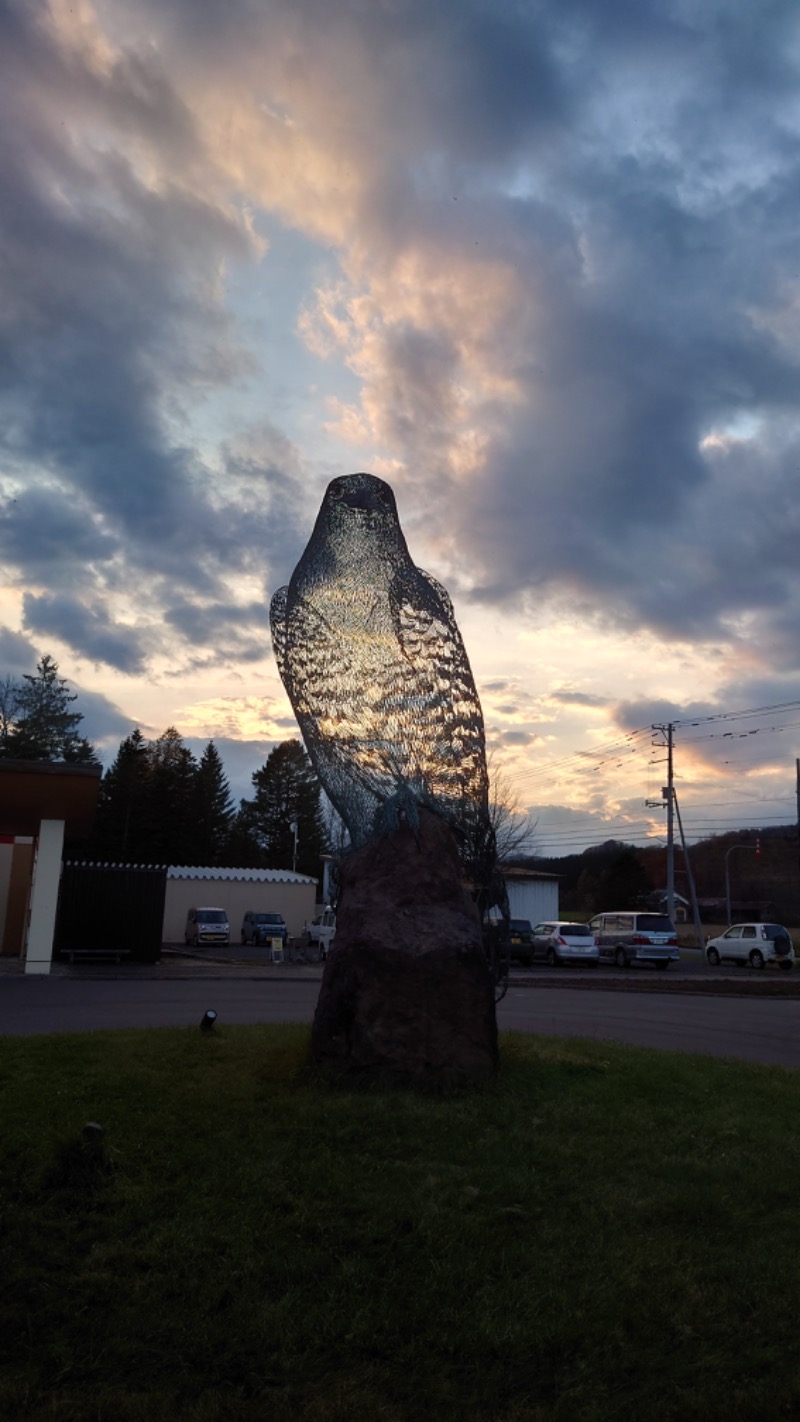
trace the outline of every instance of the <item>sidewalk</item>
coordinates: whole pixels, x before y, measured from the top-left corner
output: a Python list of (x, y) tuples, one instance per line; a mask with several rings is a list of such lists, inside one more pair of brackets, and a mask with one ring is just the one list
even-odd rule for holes
[[(117, 964), (110, 958), (84, 959), (73, 964), (62, 961), (53, 961), (49, 978), (96, 979), (169, 980), (242, 978), (261, 980), (301, 981), (322, 980), (323, 963), (302, 964), (285, 961), (281, 964), (272, 964), (265, 950), (239, 948), (223, 949), (218, 948), (208, 952), (163, 948), (161, 960), (154, 964), (126, 961)], [(0, 977), (24, 977), (24, 965), (20, 958), (0, 957)]]

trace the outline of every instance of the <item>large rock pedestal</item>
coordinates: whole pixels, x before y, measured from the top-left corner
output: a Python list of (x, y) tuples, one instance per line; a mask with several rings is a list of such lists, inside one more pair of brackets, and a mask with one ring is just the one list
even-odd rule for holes
[(417, 831), (405, 824), (390, 835), (375, 839), (346, 857), (341, 866), (336, 936), (326, 963), (312, 1034), (313, 1058), (327, 1073), (352, 1080), (381, 1080), (440, 1087), (478, 1083), (490, 1077), (497, 1065), (497, 1032), (493, 984), (483, 951), (479, 914), (463, 883), (456, 843), (445, 822), (423, 809)]

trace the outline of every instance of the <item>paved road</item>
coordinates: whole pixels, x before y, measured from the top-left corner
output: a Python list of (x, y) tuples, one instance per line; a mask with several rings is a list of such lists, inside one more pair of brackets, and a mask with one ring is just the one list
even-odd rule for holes
[(791, 981), (794, 973), (800, 976), (800, 966), (787, 973), (773, 965), (761, 970), (729, 963), (713, 968), (709, 966), (702, 952), (684, 950), (680, 961), (671, 963), (665, 975), (650, 964), (638, 964), (622, 970), (611, 964), (603, 963), (596, 966), (573, 964), (551, 968), (541, 962), (529, 967), (513, 962), (512, 973), (526, 980), (546, 979), (550, 982), (559, 978), (589, 980), (596, 978), (630, 979), (638, 982), (663, 979), (667, 981), (684, 980), (691, 983), (703, 980), (719, 981), (722, 977), (736, 979), (742, 986), (750, 980), (772, 978)]
[[(540, 993), (530, 987), (511, 987), (498, 1012), (499, 1026), (548, 1035), (585, 1036), (671, 1050), (699, 1052), (800, 1068), (800, 999), (782, 1001), (633, 993), (619, 993), (551, 987)], [(107, 1028), (195, 1025), (209, 1006), (217, 1009), (220, 1024), (312, 1020), (319, 988), (318, 979), (302, 981), (247, 978), (243, 975), (211, 981), (192, 979), (175, 980), (89, 979), (18, 977), (0, 981), (0, 1034), (19, 1035)]]
[(533, 988), (510, 988), (498, 1011), (500, 1027), (549, 1035), (584, 1036), (670, 1050), (698, 1052), (800, 1068), (800, 999), (782, 1001), (726, 997), (704, 997), (676, 994), (624, 993), (550, 988), (538, 995)]

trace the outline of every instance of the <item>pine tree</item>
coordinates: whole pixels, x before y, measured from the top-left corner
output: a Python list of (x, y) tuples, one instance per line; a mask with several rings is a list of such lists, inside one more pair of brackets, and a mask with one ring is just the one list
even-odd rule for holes
[(269, 867), (264, 849), (256, 829), (255, 816), (252, 802), (242, 799), (231, 825), (226, 848), (224, 862), (228, 867), (247, 868), (265, 868)]
[(173, 864), (195, 864), (200, 862), (201, 830), (199, 823), (199, 765), (175, 728), (170, 728), (154, 741), (148, 741), (138, 728), (122, 742), (114, 761), (102, 780), (97, 818), (90, 845), (90, 856), (110, 862)]
[(215, 866), (225, 862), (228, 843), (235, 814), (228, 784), (221, 759), (212, 740), (208, 742), (199, 764), (195, 785), (195, 850), (197, 857), (195, 862), (201, 865)]
[(19, 683), (9, 675), (5, 675), (0, 681), (0, 758), (10, 757), (11, 753), (9, 746), (13, 734), (18, 705), (20, 688)]
[(35, 674), (25, 674), (15, 688), (6, 682), (4, 686), (4, 701), (10, 709), (10, 715), (5, 715), (5, 728), (0, 752), (9, 757), (29, 760), (64, 761), (81, 764), (100, 764), (92, 745), (77, 731), (83, 718), (82, 713), (70, 710), (70, 705), (77, 700), (77, 694), (69, 692), (67, 679), (58, 675), (58, 665), (53, 658), (46, 654), (39, 659)]
[(150, 746), (138, 728), (128, 737), (122, 741), (114, 761), (102, 779), (97, 817), (87, 856), (109, 862), (146, 863), (153, 862), (152, 823), (152, 786)]
[(315, 876), (320, 874), (320, 856), (327, 849), (320, 798), (322, 789), (306, 752), (299, 740), (291, 740), (281, 744), (272, 751), (263, 766), (252, 775), (255, 797), (241, 802), (240, 825), (253, 833), (267, 867), (290, 869), (294, 867), (295, 836), (291, 826), (297, 824), (297, 871)]
[(191, 865), (200, 863), (200, 849), (195, 818), (197, 776), (200, 767), (175, 727), (169, 727), (149, 748), (151, 791), (150, 798), (152, 847), (151, 862), (179, 865)]

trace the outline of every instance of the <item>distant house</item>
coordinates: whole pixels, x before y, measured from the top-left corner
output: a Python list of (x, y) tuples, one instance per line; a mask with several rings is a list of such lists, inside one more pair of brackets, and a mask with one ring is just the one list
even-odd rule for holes
[[(774, 904), (770, 901), (758, 901), (732, 900), (730, 905), (731, 915), (730, 923), (746, 921), (768, 921), (774, 912)], [(728, 907), (725, 897), (705, 897), (698, 899), (699, 914), (702, 922), (717, 924), (728, 922)]]
[[(692, 911), (690, 901), (679, 893), (673, 892), (674, 910), (674, 922), (679, 923), (688, 923)], [(646, 907), (660, 913), (667, 913), (668, 892), (665, 888), (651, 891), (644, 901)]]

